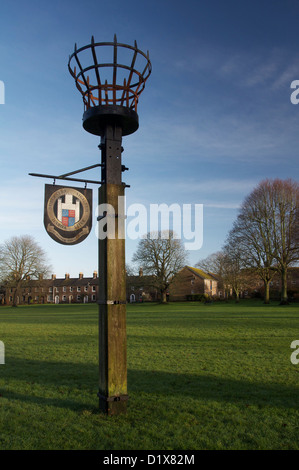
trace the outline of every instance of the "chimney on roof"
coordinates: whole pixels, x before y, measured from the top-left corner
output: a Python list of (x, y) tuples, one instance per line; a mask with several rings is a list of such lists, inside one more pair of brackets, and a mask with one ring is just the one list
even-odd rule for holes
[(94, 271), (93, 274), (93, 278), (96, 279), (97, 277), (97, 271)]
[(79, 274), (79, 279), (83, 279), (83, 274), (81, 271)]
[(70, 276), (69, 273), (65, 273), (65, 279), (68, 280)]
[(29, 281), (30, 279), (30, 275), (26, 275), (26, 280)]
[(43, 274), (39, 274), (39, 276), (38, 276), (40, 281), (43, 280)]
[(144, 268), (140, 267), (139, 272), (139, 276), (142, 277), (143, 275), (143, 269)]
[(56, 274), (52, 274), (52, 280), (56, 280)]

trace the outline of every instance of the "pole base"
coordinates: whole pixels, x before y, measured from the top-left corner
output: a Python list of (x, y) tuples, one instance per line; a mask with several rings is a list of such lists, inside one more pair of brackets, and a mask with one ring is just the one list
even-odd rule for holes
[(118, 396), (107, 397), (99, 393), (97, 395), (99, 398), (99, 407), (100, 411), (109, 416), (117, 415), (121, 414), (125, 414), (127, 410), (127, 404), (129, 397), (128, 395), (124, 395)]

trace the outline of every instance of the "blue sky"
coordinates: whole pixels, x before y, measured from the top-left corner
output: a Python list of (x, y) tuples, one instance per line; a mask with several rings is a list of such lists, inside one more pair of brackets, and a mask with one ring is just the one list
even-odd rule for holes
[[(189, 253), (189, 265), (220, 249), (245, 196), (264, 178), (298, 178), (299, 120), (299, 107), (290, 103), (291, 82), (299, 78), (299, 38), (298, 33), (299, 1), (184, 0), (92, 1), (87, 3), (76, 1), (17, 0), (0, 5), (0, 79), (5, 85), (5, 104), (0, 105), (0, 152), (1, 166), (0, 205), (0, 243), (14, 235), (32, 234), (46, 252), (54, 271), (60, 278), (66, 272), (76, 277), (81, 270), (88, 277), (97, 267), (97, 240), (93, 230), (83, 243), (69, 247), (57, 244), (46, 233), (43, 224), (44, 184), (52, 181), (29, 177), (28, 172), (60, 174), (100, 162), (99, 138), (86, 132), (82, 127), (82, 100), (67, 69), (68, 57), (73, 51), (75, 41), (79, 47), (89, 43), (93, 34), (96, 41), (112, 41), (116, 32), (119, 42), (133, 44), (136, 38), (140, 50), (149, 51), (153, 69), (139, 103), (138, 110), (140, 127), (135, 134), (123, 138), (123, 163), (131, 169), (122, 178), (131, 187), (126, 190), (127, 204), (141, 203), (148, 207), (151, 203), (204, 204), (203, 247)], [(129, 264), (138, 241), (126, 240), (126, 257)], [(87, 178), (98, 179), (97, 170), (85, 174)], [(93, 185), (95, 205), (97, 190)]]

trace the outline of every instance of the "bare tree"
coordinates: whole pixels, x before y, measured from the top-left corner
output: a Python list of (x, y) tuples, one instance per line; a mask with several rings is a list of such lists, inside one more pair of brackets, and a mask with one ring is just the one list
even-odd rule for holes
[(268, 192), (271, 203), (271, 218), (273, 225), (273, 231), (275, 252), (275, 256), (277, 264), (277, 268), (281, 275), (282, 290), (281, 293), (281, 304), (285, 304), (288, 302), (287, 289), (287, 273), (288, 267), (294, 265), (299, 259), (299, 184), (291, 179), (285, 180), (277, 179), (273, 181), (268, 180), (264, 182), (265, 190)]
[(232, 289), (235, 295), (236, 302), (238, 303), (240, 298), (240, 294), (242, 290), (246, 287), (246, 276), (244, 271), (242, 262), (239, 251), (238, 246), (234, 244), (228, 239), (223, 249), (223, 261), (222, 274), (225, 284)]
[(273, 237), (270, 236), (272, 223), (265, 209), (263, 201), (255, 197), (255, 194), (251, 194), (244, 202), (242, 206), (239, 214), (228, 237), (228, 243), (238, 247), (239, 256), (244, 267), (244, 269), (248, 269), (253, 273), (257, 274), (262, 280), (264, 284), (264, 303), (269, 304), (269, 289), (270, 283), (276, 271), (275, 266), (276, 266), (275, 251), (273, 241)]
[(13, 306), (17, 306), (17, 300), (22, 283), (29, 278), (38, 278), (39, 275), (44, 275), (48, 274), (50, 267), (46, 258), (46, 254), (43, 250), (31, 236), (26, 235), (22, 236), (16, 236), (4, 242), (0, 247), (0, 274), (2, 282), (8, 283), (10, 286), (14, 287), (13, 298)]
[(223, 251), (220, 251), (213, 253), (204, 259), (199, 260), (199, 262), (195, 265), (204, 271), (208, 273), (216, 275), (218, 282), (218, 288), (223, 289), (225, 297), (228, 295), (229, 287), (226, 283), (225, 273), (224, 269), (226, 260), (225, 255)]
[(244, 266), (254, 269), (263, 281), (265, 288), (265, 303), (269, 303), (269, 284), (276, 271), (280, 272), (282, 284), (281, 303), (287, 303), (287, 268), (299, 259), (298, 229), (299, 191), (298, 183), (291, 180), (282, 180), (278, 179), (272, 180), (267, 180), (262, 181), (249, 195), (243, 203), (237, 219), (229, 235), (229, 242), (238, 247), (240, 257)]
[(144, 239), (140, 240), (137, 250), (133, 257), (133, 262), (137, 262), (143, 268), (143, 272), (153, 276), (153, 286), (157, 288), (161, 294), (161, 301), (166, 303), (166, 296), (168, 288), (174, 280), (176, 274), (186, 263), (187, 256), (181, 240), (177, 239), (173, 231), (160, 231), (158, 232), (149, 232)]
[(229, 284), (233, 289), (237, 299), (241, 286), (246, 287), (245, 282), (250, 283), (250, 274), (255, 273), (263, 280), (265, 289), (265, 303), (269, 303), (269, 285), (276, 272), (280, 273), (282, 286), (281, 303), (287, 303), (287, 269), (298, 262), (299, 258), (299, 184), (291, 179), (285, 180), (276, 179), (272, 180), (267, 179), (260, 182), (257, 186), (245, 199), (233, 227), (228, 236), (223, 251), (215, 253), (197, 264), (203, 269), (217, 274), (223, 283), (224, 287)]
[(129, 276), (134, 276), (135, 274), (134, 268), (130, 265), (126, 263), (125, 270), (126, 268), (126, 275)]
[(199, 262), (195, 265), (200, 268), (204, 271), (208, 273), (214, 273), (220, 276), (222, 272), (223, 262), (223, 253), (220, 251), (213, 253), (207, 257), (203, 259), (199, 260)]

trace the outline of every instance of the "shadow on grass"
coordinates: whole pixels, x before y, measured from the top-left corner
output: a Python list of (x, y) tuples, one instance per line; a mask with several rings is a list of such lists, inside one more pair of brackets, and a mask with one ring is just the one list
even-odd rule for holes
[[(128, 390), (131, 397), (147, 394), (158, 399), (193, 399), (203, 401), (214, 401), (240, 404), (244, 406), (273, 406), (281, 408), (298, 408), (299, 402), (298, 388), (278, 383), (255, 383), (242, 378), (236, 379), (206, 375), (183, 374), (158, 371), (130, 370), (128, 372)], [(46, 362), (37, 360), (28, 361), (17, 358), (9, 358), (7, 364), (1, 367), (0, 385), (2, 380), (7, 386), (0, 386), (0, 405), (3, 398), (46, 406), (52, 406), (71, 409), (75, 411), (86, 410), (95, 412), (95, 406), (90, 403), (97, 403), (97, 393), (98, 373), (96, 364), (83, 363)], [(85, 395), (92, 396), (89, 401), (84, 401)], [(44, 397), (40, 387), (44, 388)], [(22, 393), (21, 388), (27, 391)], [(13, 390), (13, 384), (17, 384)]]

